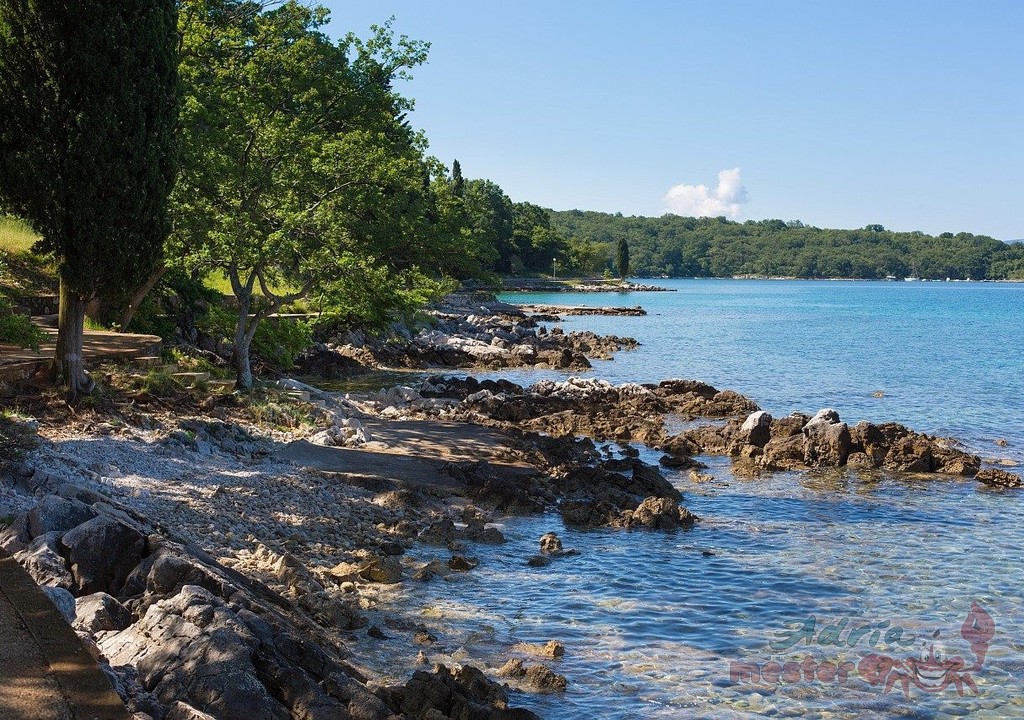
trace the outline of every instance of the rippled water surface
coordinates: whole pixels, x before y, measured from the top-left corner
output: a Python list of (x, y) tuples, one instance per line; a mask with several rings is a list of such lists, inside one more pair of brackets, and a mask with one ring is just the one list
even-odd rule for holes
[[(408, 585), (395, 600), (419, 613), (455, 658), (497, 667), (508, 658), (511, 644), (559, 639), (568, 647), (564, 659), (547, 662), (570, 680), (566, 695), (520, 694), (513, 699), (549, 718), (765, 717), (1024, 717), (1020, 688), (1024, 664), (1024, 561), (1024, 496), (960, 479), (926, 479), (851, 472), (778, 473), (750, 480), (733, 477), (727, 458), (708, 458), (714, 481), (695, 484), (685, 474), (670, 475), (701, 522), (688, 532), (569, 531), (553, 516), (506, 519), (507, 545), (469, 547), (482, 563), (453, 582)], [(925, 431), (954, 435), (988, 458), (1022, 461), (1024, 442), (1024, 286), (977, 284), (705, 281), (665, 281), (679, 292), (617, 295), (530, 295), (513, 299), (547, 303), (644, 305), (651, 314), (642, 318), (572, 317), (564, 326), (638, 337), (642, 348), (595, 366), (594, 375), (618, 382), (690, 376), (743, 392), (774, 413), (835, 407), (845, 419), (896, 420)], [(932, 653), (952, 666), (938, 692), (915, 685), (912, 670), (891, 676), (894, 686), (872, 685), (853, 669), (841, 682), (828, 671), (844, 662), (854, 669), (872, 653), (903, 661)], [(736, 663), (806, 662), (822, 667), (817, 675), (755, 683), (731, 676)], [(551, 529), (582, 555), (558, 560), (545, 569), (525, 566), (541, 534)], [(986, 644), (971, 645), (961, 631), (974, 603), (991, 618)], [(522, 372), (502, 374), (527, 383), (554, 373)], [(814, 622), (811, 642), (794, 633)], [(850, 629), (869, 628), (851, 641)]]

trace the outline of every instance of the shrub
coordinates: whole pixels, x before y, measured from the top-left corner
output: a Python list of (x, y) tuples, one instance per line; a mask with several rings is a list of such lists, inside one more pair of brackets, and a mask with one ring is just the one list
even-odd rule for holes
[(15, 311), (9, 300), (0, 295), (0, 343), (7, 343), (16, 345), (22, 348), (29, 348), (38, 351), (40, 343), (47, 335), (38, 327), (32, 323), (30, 318)]
[(312, 325), (308, 322), (303, 320), (279, 319), (269, 318), (260, 322), (253, 339), (252, 351), (263, 362), (283, 370), (291, 369), (298, 355), (312, 345), (313, 341)]

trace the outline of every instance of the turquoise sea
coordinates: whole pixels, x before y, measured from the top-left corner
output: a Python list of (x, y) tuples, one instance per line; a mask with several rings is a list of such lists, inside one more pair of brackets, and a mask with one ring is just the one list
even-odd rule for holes
[[(834, 471), (771, 474), (755, 479), (734, 478), (727, 458), (707, 458), (714, 481), (694, 484), (685, 473), (669, 474), (700, 521), (693, 530), (675, 533), (567, 530), (555, 516), (506, 519), (507, 545), (473, 547), (481, 566), (458, 581), (409, 586), (395, 602), (420, 609), (452, 659), (495, 666), (507, 660), (512, 644), (559, 639), (567, 645), (565, 658), (546, 662), (570, 680), (567, 694), (516, 694), (513, 701), (549, 718), (881, 718), (1024, 717), (1024, 492), (992, 490), (970, 480)], [(680, 377), (699, 379), (747, 394), (775, 415), (833, 407), (848, 422), (896, 420), (924, 432), (956, 437), (981, 457), (1024, 471), (1024, 284), (670, 280), (667, 293), (516, 295), (507, 300), (538, 303), (645, 306), (646, 317), (573, 317), (562, 327), (637, 337), (642, 346), (595, 365), (591, 375), (618, 383)], [(581, 554), (539, 569), (524, 566), (540, 535), (552, 529)], [(533, 371), (500, 374), (523, 384), (561, 373)], [(644, 458), (655, 463), (659, 454), (643, 450)]]

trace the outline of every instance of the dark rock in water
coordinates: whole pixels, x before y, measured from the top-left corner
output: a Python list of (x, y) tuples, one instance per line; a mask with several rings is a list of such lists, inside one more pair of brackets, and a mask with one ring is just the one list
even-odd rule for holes
[(583, 528), (592, 528), (610, 524), (619, 514), (619, 509), (610, 503), (587, 495), (576, 497), (568, 498), (559, 503), (559, 510), (566, 525)]
[(685, 431), (667, 443), (692, 454), (699, 452), (737, 457), (733, 472), (749, 476), (761, 471), (804, 470), (813, 467), (844, 467), (873, 468), (903, 472), (938, 473), (974, 476), (980, 467), (980, 459), (954, 447), (954, 441), (922, 435), (896, 423), (875, 424), (863, 422), (852, 428), (842, 421), (834, 410), (822, 410), (812, 418), (799, 414), (770, 420), (770, 436), (763, 446), (758, 444), (763, 438), (763, 415), (755, 413), (742, 423), (733, 418), (721, 426), (702, 426)]
[(456, 539), (456, 530), (453, 521), (447, 518), (436, 521), (419, 533), (418, 540), (426, 544), (446, 547)]
[(691, 527), (697, 518), (685, 508), (681, 508), (675, 500), (662, 497), (647, 497), (635, 510), (623, 512), (621, 517), (614, 523), (627, 528), (635, 528), (642, 527), (651, 529), (668, 530)]
[(568, 683), (565, 677), (555, 673), (545, 665), (540, 664), (528, 666), (520, 658), (512, 658), (495, 673), (500, 677), (521, 680), (526, 685), (533, 689), (545, 692), (564, 692), (567, 688)]
[(1013, 473), (999, 469), (992, 468), (983, 470), (977, 473), (976, 478), (979, 481), (987, 485), (1010, 488), (1020, 488), (1024, 482), (1021, 477)]
[(536, 555), (530, 557), (527, 561), (527, 566), (532, 567), (544, 567), (550, 565), (552, 561), (550, 557), (540, 555)]
[(659, 464), (664, 467), (676, 469), (686, 469), (699, 467), (703, 467), (703, 464), (692, 459), (692, 457), (685, 455), (677, 455), (665, 454), (659, 458)]
[(540, 549), (541, 553), (550, 555), (555, 554), (561, 554), (563, 551), (563, 546), (561, 541), (555, 532), (547, 532), (540, 539)]
[(359, 574), (362, 578), (371, 582), (385, 584), (393, 584), (401, 582), (402, 578), (402, 567), (400, 562), (393, 556), (381, 556), (372, 559), (360, 569)]
[(493, 527), (488, 528), (483, 520), (476, 518), (472, 518), (467, 523), (466, 536), (470, 541), (486, 544), (502, 544), (506, 542), (506, 538), (501, 531)]
[(532, 474), (528, 477), (522, 472), (517, 472), (494, 466), (484, 461), (478, 462), (448, 463), (443, 467), (443, 472), (466, 485), (468, 497), (476, 502), (488, 505), (499, 511), (511, 514), (529, 514), (543, 511), (546, 502), (534, 492), (532, 479), (536, 474)]
[(851, 432), (854, 451), (862, 452), (868, 457), (870, 466), (888, 470), (908, 472), (932, 472), (970, 476), (976, 475), (980, 467), (980, 459), (951, 446), (952, 441), (935, 438), (915, 432), (897, 423), (874, 424), (863, 422), (853, 428)]
[(478, 566), (479, 562), (476, 558), (470, 558), (460, 555), (453, 555), (448, 562), (448, 568), (453, 571), (458, 572), (467, 572)]
[[(500, 685), (490, 680), (476, 667), (466, 666), (452, 670), (443, 665), (437, 665), (432, 673), (417, 670), (404, 687), (385, 687), (380, 694), (395, 713), (402, 713), (411, 718), (445, 718), (475, 720), (539, 720), (538, 716), (528, 710), (508, 708), (508, 694)], [(441, 716), (429, 713), (436, 710)]]

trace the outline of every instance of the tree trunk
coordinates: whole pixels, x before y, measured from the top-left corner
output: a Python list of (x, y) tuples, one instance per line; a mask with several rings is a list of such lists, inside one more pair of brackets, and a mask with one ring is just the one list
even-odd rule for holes
[(82, 356), (84, 332), (84, 323), (87, 299), (67, 288), (66, 282), (61, 281), (59, 296), (58, 330), (55, 355), (52, 366), (52, 372), (58, 385), (66, 386), (69, 400), (74, 400), (81, 394), (88, 394), (96, 387), (84, 370)]
[(167, 272), (167, 267), (165, 263), (161, 262), (147, 280), (133, 295), (123, 313), (119, 327), (121, 332), (126, 332), (135, 314), (142, 302), (155, 285), (163, 276)]
[(249, 306), (250, 306), (249, 298), (239, 298), (239, 315), (236, 323), (234, 343), (232, 358), (232, 363), (236, 371), (236, 386), (238, 390), (247, 391), (253, 387), (253, 379), (250, 358), (250, 348), (252, 337), (247, 331)]

